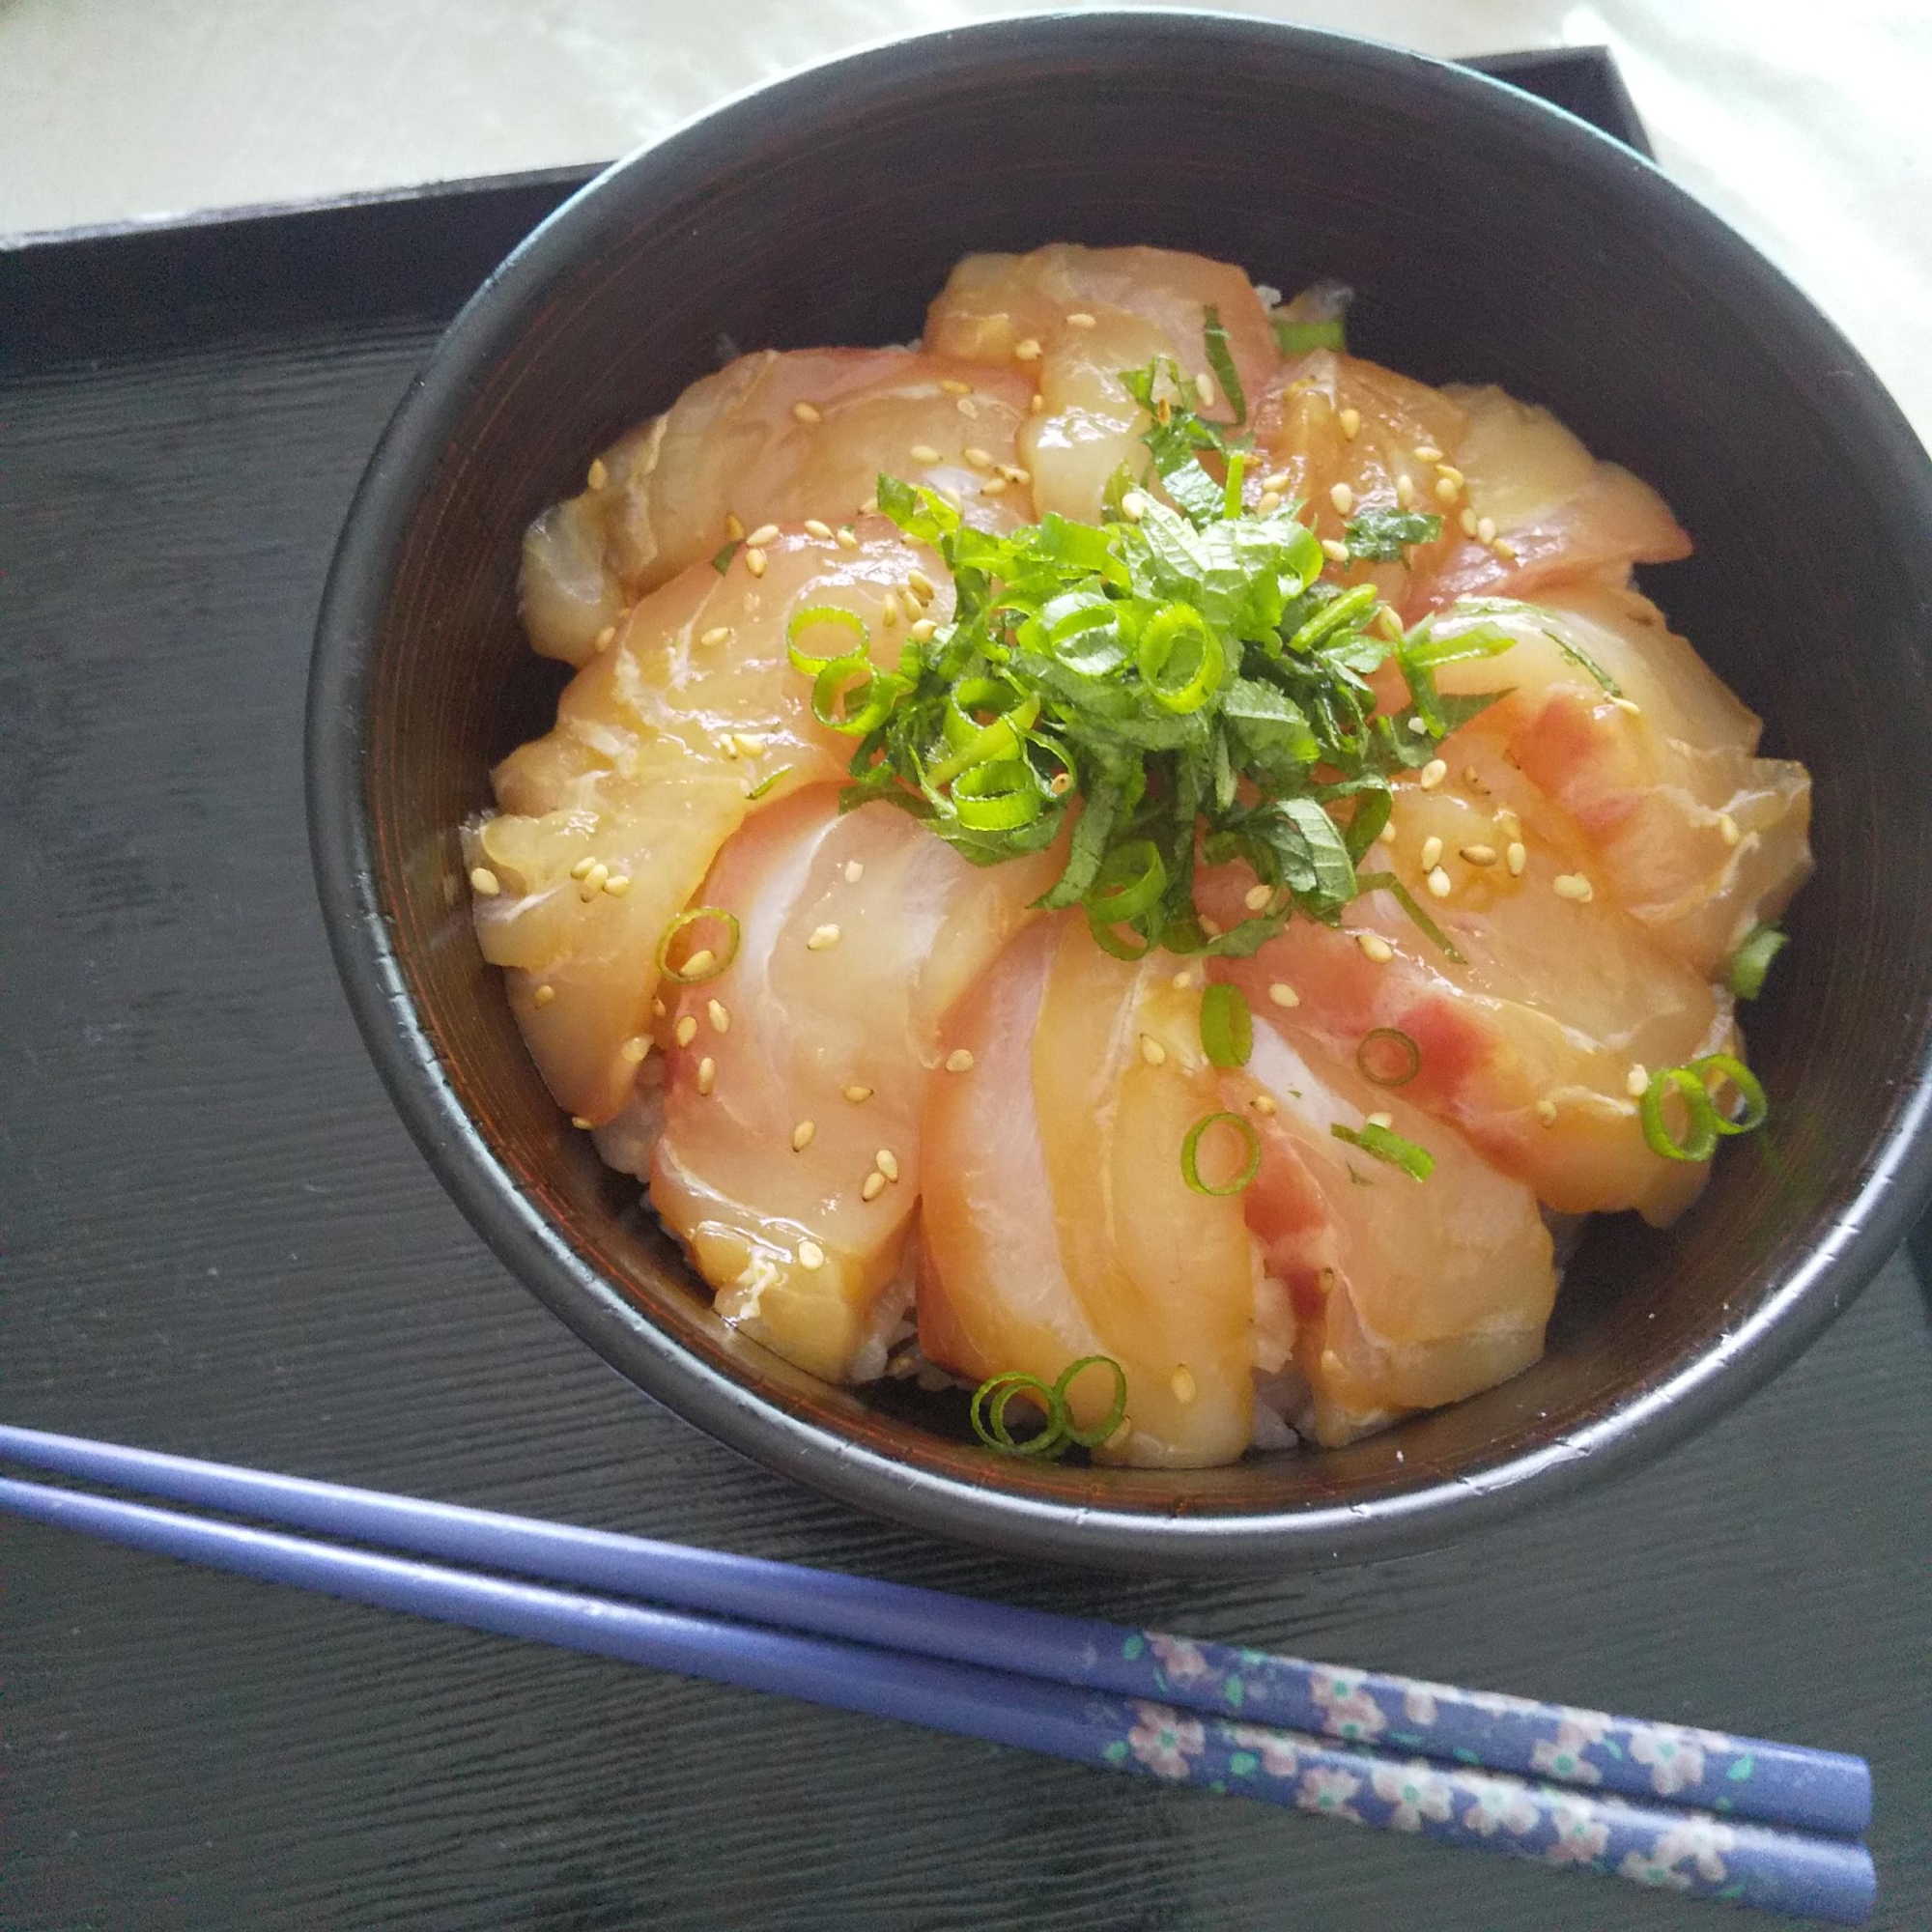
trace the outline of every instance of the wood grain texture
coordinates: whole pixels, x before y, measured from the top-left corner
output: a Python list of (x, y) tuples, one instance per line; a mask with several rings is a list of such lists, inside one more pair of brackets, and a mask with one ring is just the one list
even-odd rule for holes
[[(1721, 1425), (1640, 1476), (1440, 1553), (1317, 1576), (1180, 1584), (1055, 1575), (880, 1527), (747, 1464), (639, 1395), (569, 1336), (483, 1251), (398, 1125), (343, 1009), (313, 901), (300, 809), (299, 724), (309, 629), (331, 541), (369, 445), (430, 340), (424, 329), (371, 323), (209, 336), (194, 350), (46, 366), (0, 384), (0, 1413), (11, 1420), (853, 1570), (1869, 1754), (1877, 1774), (1881, 1928), (1932, 1923), (1931, 1745), (1923, 1723), (1932, 1521), (1932, 1322), (1902, 1260), (1797, 1366)], [(1623, 1888), (1447, 1855), (1280, 1813), (311, 1599), (0, 1520), (0, 1925), (43, 1928), (985, 1926), (1540, 1932), (1711, 1925), (1710, 1913)]]

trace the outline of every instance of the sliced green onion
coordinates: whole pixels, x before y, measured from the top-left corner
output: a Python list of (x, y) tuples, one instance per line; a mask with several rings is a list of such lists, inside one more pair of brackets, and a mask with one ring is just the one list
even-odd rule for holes
[[(1170, 603), (1154, 613), (1141, 634), (1137, 649), (1138, 669), (1150, 696), (1165, 710), (1180, 715), (1199, 710), (1219, 687), (1226, 656), (1219, 637), (1200, 611), (1185, 604)], [(1182, 670), (1177, 680), (1167, 680), (1163, 674), (1178, 658)]]
[(1084, 900), (1091, 920), (1108, 926), (1135, 919), (1156, 906), (1167, 890), (1168, 871), (1159, 848), (1149, 838), (1135, 838), (1114, 845), (1107, 853)]
[[(868, 657), (856, 654), (825, 664), (815, 674), (811, 696), (811, 709), (818, 722), (834, 731), (852, 736), (866, 736), (889, 716), (902, 683), (889, 673), (876, 672)], [(840, 711), (841, 700), (859, 699), (859, 711)]]
[[(1137, 922), (1107, 922), (1097, 919), (1090, 906), (1088, 913), (1090, 934), (1097, 946), (1113, 957), (1131, 963), (1141, 960), (1160, 943), (1158, 935), (1147, 933)], [(1122, 925), (1133, 937), (1129, 939), (1121, 937)]]
[(1356, 1063), (1364, 1077), (1378, 1087), (1397, 1088), (1406, 1085), (1420, 1072), (1422, 1061), (1420, 1049), (1412, 1037), (1398, 1028), (1376, 1028), (1365, 1035), (1356, 1051)]
[(1761, 1084), (1747, 1066), (1731, 1055), (1719, 1053), (1703, 1057), (1689, 1064), (1690, 1070), (1701, 1080), (1709, 1094), (1709, 1077), (1715, 1073), (1730, 1083), (1745, 1100), (1746, 1112), (1742, 1119), (1733, 1120), (1718, 1109), (1713, 1100), (1713, 1115), (1717, 1134), (1726, 1137), (1751, 1132), (1762, 1125), (1769, 1113), (1768, 1098)]
[(1220, 1067), (1245, 1066), (1252, 1053), (1252, 1015), (1246, 1000), (1237, 987), (1220, 981), (1208, 986), (1201, 997), (1200, 1030), (1203, 1046), (1209, 1062)]
[[(689, 909), (677, 916), (667, 928), (657, 949), (657, 966), (664, 977), (677, 984), (695, 984), (713, 979), (726, 970), (735, 957), (741, 942), (740, 923), (734, 914), (718, 908), (705, 906)], [(673, 940), (688, 927), (704, 920), (717, 920), (725, 929), (729, 942), (722, 949), (712, 949), (712, 964), (695, 974), (671, 965), (668, 955)]]
[[(1065, 1433), (1070, 1442), (1086, 1448), (1097, 1447), (1108, 1441), (1125, 1418), (1127, 1396), (1126, 1377), (1122, 1365), (1112, 1357), (1098, 1354), (1079, 1358), (1065, 1369), (1055, 1382), (1052, 1391)], [(1102, 1422), (1088, 1430), (1081, 1430), (1072, 1421), (1068, 1391), (1074, 1378), (1089, 1367), (1103, 1366), (1112, 1371), (1116, 1383), (1114, 1400)]]
[[(1661, 1069), (1653, 1074), (1639, 1104), (1639, 1116), (1645, 1142), (1660, 1157), (1698, 1163), (1709, 1159), (1715, 1151), (1719, 1132), (1717, 1113), (1701, 1075), (1688, 1065)], [(1664, 1094), (1673, 1089), (1679, 1093), (1688, 1111), (1688, 1130), (1682, 1142), (1671, 1134), (1663, 1119), (1662, 1105)]]
[(1223, 497), (1223, 520), (1233, 520), (1242, 513), (1242, 488), (1246, 458), (1245, 452), (1236, 450), (1230, 453), (1227, 464), (1227, 473)]
[[(864, 619), (850, 610), (833, 606), (813, 606), (798, 611), (788, 622), (785, 634), (788, 656), (795, 669), (813, 676), (829, 665), (867, 653), (870, 633)], [(799, 640), (810, 631), (823, 626), (842, 630), (858, 640), (856, 646), (848, 639), (830, 652), (818, 653), (806, 650)]]
[[(983, 726), (971, 717), (968, 707), (954, 702), (942, 722), (942, 731), (951, 743), (959, 734), (951, 753), (930, 767), (925, 776), (928, 786), (936, 787), (949, 783), (959, 774), (980, 764), (1010, 758), (1018, 753), (1021, 736), (1037, 719), (1042, 702), (1037, 694), (1016, 694), (1008, 686), (983, 678), (969, 681), (997, 696), (1011, 700), (1009, 707)], [(971, 709), (983, 708), (980, 702), (972, 702)]]
[[(969, 1421), (980, 1440), (998, 1451), (1024, 1457), (1050, 1457), (1065, 1450), (1068, 1439), (1064, 1406), (1055, 1390), (1038, 1378), (1018, 1370), (989, 1378), (975, 1391), (969, 1410)], [(1012, 1398), (1023, 1395), (1039, 1406), (1045, 1418), (1044, 1427), (1034, 1435), (1015, 1440), (1007, 1420), (1007, 1408)]]
[(1787, 936), (1774, 925), (1763, 924), (1750, 933), (1727, 964), (1727, 983), (1735, 997), (1753, 1001), (1761, 992), (1770, 965), (1788, 941)]
[(795, 767), (788, 765), (777, 768), (746, 793), (748, 801), (757, 801), (769, 794), (779, 781), (792, 773)]
[(1040, 816), (1044, 802), (1037, 777), (1024, 757), (977, 764), (960, 773), (951, 786), (951, 802), (959, 823), (972, 831), (1010, 831), (1031, 823)]
[[(1181, 1167), (1184, 1180), (1190, 1189), (1203, 1195), (1223, 1198), (1242, 1192), (1255, 1179), (1261, 1164), (1262, 1151), (1260, 1136), (1250, 1122), (1237, 1114), (1226, 1111), (1208, 1114), (1190, 1129), (1182, 1145)], [(1246, 1148), (1245, 1164), (1232, 1180), (1224, 1185), (1211, 1185), (1203, 1179), (1199, 1171), (1198, 1156), (1201, 1141), (1209, 1129), (1224, 1122), (1241, 1136)]]
[(1418, 1181), (1425, 1181), (1435, 1170), (1435, 1158), (1423, 1148), (1377, 1122), (1369, 1122), (1357, 1132), (1338, 1122), (1331, 1124), (1331, 1134), (1376, 1157), (1403, 1169)]

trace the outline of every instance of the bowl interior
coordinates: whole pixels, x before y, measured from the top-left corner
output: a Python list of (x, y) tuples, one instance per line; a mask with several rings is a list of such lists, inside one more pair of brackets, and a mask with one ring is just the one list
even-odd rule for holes
[[(1454, 1492), (1500, 1491), (1714, 1398), (1708, 1387), (1730, 1354), (1776, 1353), (1823, 1322), (1821, 1269), (1853, 1238), (1861, 1191), (1901, 1148), (1925, 1064), (1925, 465), (1867, 375), (1804, 303), (1711, 219), (1638, 161), (1551, 111), (1413, 57), (1252, 23), (1135, 15), (1133, 28), (1072, 18), (975, 28), (818, 70), (723, 111), (612, 176), (564, 212), (471, 306), (382, 457), (322, 649), (359, 651), (361, 712), (326, 724), (365, 747), (366, 842), (409, 1022), (438, 1065), (400, 1066), (409, 1050), (378, 1045), (401, 1089), (440, 1081), (474, 1125), (447, 1158), (460, 1193), (526, 1276), (618, 1365), (716, 1428), (726, 1411), (806, 1425), (795, 1468), (870, 1451), (955, 1485), (970, 1499), (949, 1527), (1037, 1547), (1021, 1515), (973, 1508), (992, 1485), (1004, 1497), (1154, 1519), (1267, 1520), (1277, 1554)], [(1498, 1390), (1334, 1454), (1260, 1457), (1181, 1479), (1067, 1467), (994, 1467), (961, 1436), (959, 1408), (900, 1388), (877, 1394), (828, 1389), (726, 1330), (650, 1215), (552, 1105), (471, 938), (455, 826), (486, 802), (492, 761), (549, 723), (559, 677), (526, 647), (515, 607), (519, 538), (543, 504), (576, 488), (589, 454), (738, 348), (906, 341), (955, 259), (1052, 241), (1155, 242), (1238, 262), (1272, 285), (1338, 275), (1358, 290), (1350, 346), (1430, 381), (1492, 380), (1553, 409), (1597, 451), (1649, 478), (1692, 532), (1693, 560), (1652, 573), (1646, 584), (1766, 724), (1766, 748), (1809, 763), (1816, 775), (1817, 877), (1795, 907), (1794, 944), (1747, 1017), (1773, 1124), (1718, 1167), (1712, 1187), (1666, 1236), (1629, 1218), (1595, 1224), (1567, 1277), (1545, 1361)], [(546, 1254), (507, 1234), (493, 1193), (543, 1224)], [(372, 636), (331, 644), (355, 595), (376, 614)]]

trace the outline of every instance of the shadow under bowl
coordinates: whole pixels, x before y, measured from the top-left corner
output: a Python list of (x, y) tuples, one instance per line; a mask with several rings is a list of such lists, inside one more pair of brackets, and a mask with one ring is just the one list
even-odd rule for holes
[[(389, 426), (347, 522), (320, 621), (310, 695), (308, 783), (320, 892), (350, 998), (388, 1088), (439, 1174), (506, 1265), (622, 1374), (724, 1442), (833, 1495), (922, 1528), (1065, 1562), (1179, 1573), (1357, 1558), (1425, 1547), (1662, 1450), (1738, 1401), (1811, 1340), (1890, 1254), (1926, 1189), (1932, 798), (1920, 766), (1932, 730), (1932, 465), (1856, 352), (1772, 268), (1646, 162), (1576, 120), (1476, 74), (1383, 47), (1256, 20), (1139, 13), (1034, 18), (921, 37), (816, 68), (729, 103), (606, 173), (537, 230), (466, 307)], [(1675, 623), (1767, 723), (1767, 748), (1814, 771), (1817, 876), (1794, 907), (1791, 946), (1747, 1019), (1753, 1057), (1775, 1100), (1771, 1126), (1722, 1157), (1704, 1200), (1667, 1236), (1622, 1218), (1595, 1222), (1567, 1277), (1543, 1362), (1502, 1387), (1334, 1453), (1275, 1453), (1187, 1475), (1002, 1463), (970, 1441), (957, 1399), (824, 1385), (732, 1332), (637, 1196), (550, 1102), (472, 935), (456, 827), (487, 802), (489, 765), (550, 723), (559, 677), (527, 650), (515, 611), (520, 533), (538, 508), (578, 487), (587, 457), (738, 348), (903, 342), (960, 254), (1062, 241), (1171, 245), (1233, 261), (1279, 288), (1335, 275), (1357, 289), (1350, 346), (1429, 381), (1489, 380), (1552, 409), (1595, 449), (1653, 481), (1696, 539), (1696, 557), (1648, 581)]]

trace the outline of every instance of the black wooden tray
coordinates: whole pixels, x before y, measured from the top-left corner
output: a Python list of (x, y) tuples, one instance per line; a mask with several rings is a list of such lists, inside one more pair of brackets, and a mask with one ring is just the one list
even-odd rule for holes
[[(378, 1086), (339, 998), (309, 883), (298, 773), (302, 688), (313, 611), (347, 497), (390, 409), (461, 298), (582, 174), (567, 172), (161, 229), (58, 239), (0, 255), (0, 1416), (20, 1422), (716, 1545), (1868, 1754), (1877, 1771), (1881, 1926), (1932, 1924), (1925, 1640), (1932, 1541), (1928, 1310), (1902, 1258), (1803, 1361), (1726, 1422), (1657, 1467), (1566, 1507), (1423, 1558), (1224, 1587), (1094, 1579), (1009, 1564), (875, 1525), (738, 1461), (617, 1379), (495, 1264), (423, 1167)], [(1675, 1899), (1449, 1854), (884, 1724), (676, 1681), (213, 1576), (0, 1520), (0, 1922), (10, 1927), (625, 1926), (1429, 1927), (1435, 1932), (1690, 1926), (1711, 1917)], [(1636, 139), (1615, 71), (1601, 57), (1525, 56), (1503, 71)]]

